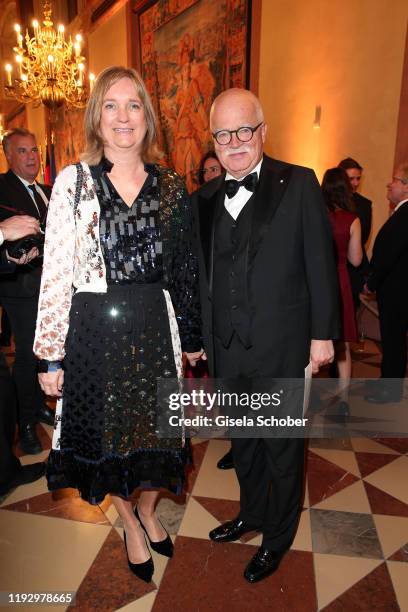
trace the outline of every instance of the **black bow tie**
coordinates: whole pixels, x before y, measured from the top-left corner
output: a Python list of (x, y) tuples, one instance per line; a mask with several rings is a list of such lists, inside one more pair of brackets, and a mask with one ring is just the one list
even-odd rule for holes
[(253, 172), (240, 181), (234, 179), (226, 180), (225, 183), (225, 191), (228, 198), (231, 198), (236, 195), (240, 187), (245, 187), (249, 191), (253, 192), (257, 186), (258, 176), (256, 172)]

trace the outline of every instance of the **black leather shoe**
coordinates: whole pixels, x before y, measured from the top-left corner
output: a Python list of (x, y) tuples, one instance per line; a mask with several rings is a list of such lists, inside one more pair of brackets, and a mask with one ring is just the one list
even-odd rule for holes
[(278, 568), (281, 560), (286, 551), (270, 551), (260, 547), (245, 569), (244, 574), (245, 579), (249, 582), (252, 583), (259, 581), (275, 572)]
[(19, 432), (20, 438), (20, 447), (24, 454), (38, 454), (42, 451), (42, 447), (40, 441), (36, 432), (36, 425), (30, 424), (20, 428)]
[(149, 541), (150, 547), (157, 553), (170, 558), (173, 556), (173, 552), (174, 548), (173, 543), (167, 531), (164, 527), (160, 521), (159, 521), (163, 528), (166, 532), (166, 538), (160, 541), (156, 542), (151, 540), (148, 533), (141, 520), (138, 513), (137, 505), (134, 510), (135, 515), (146, 535)]
[(217, 468), (222, 470), (226, 470), (234, 468), (233, 458), (232, 454), (232, 450), (231, 449), (218, 461), (217, 466)]
[(126, 533), (124, 530), (124, 540), (127, 557), (129, 569), (139, 578), (147, 583), (151, 581), (154, 571), (154, 565), (153, 560), (151, 556), (147, 561), (140, 563), (132, 563), (129, 558), (127, 547)]
[(37, 418), (38, 422), (40, 422), (53, 426), (54, 424), (55, 416), (55, 412), (47, 407), (48, 406), (44, 405), (37, 412)]
[(46, 465), (43, 461), (29, 465), (23, 465), (15, 477), (7, 483), (0, 485), (0, 495), (4, 495), (13, 489), (21, 485), (27, 484), (35, 481), (42, 477), (45, 473)]
[(210, 539), (215, 542), (229, 542), (238, 540), (242, 535), (249, 532), (258, 530), (258, 528), (253, 526), (249, 525), (239, 518), (229, 521), (210, 531), (209, 536)]

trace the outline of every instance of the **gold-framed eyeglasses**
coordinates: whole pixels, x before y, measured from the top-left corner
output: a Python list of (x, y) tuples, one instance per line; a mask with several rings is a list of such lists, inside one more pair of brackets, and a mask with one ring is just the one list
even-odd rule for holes
[(258, 129), (264, 122), (263, 121), (254, 127), (247, 126), (243, 126), (235, 130), (220, 130), (211, 134), (219, 145), (227, 145), (231, 142), (233, 134), (236, 134), (237, 139), (242, 142), (248, 142), (252, 139), (254, 134)]

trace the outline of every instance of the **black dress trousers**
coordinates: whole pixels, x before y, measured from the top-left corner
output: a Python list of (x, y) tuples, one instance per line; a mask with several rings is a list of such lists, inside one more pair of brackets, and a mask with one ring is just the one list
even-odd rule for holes
[[(304, 439), (268, 438), (255, 438), (249, 439), (231, 438), (234, 463), (240, 486), (240, 518), (252, 526), (260, 528), (263, 534), (263, 545), (267, 550), (282, 551), (287, 550), (295, 537), (302, 505), (305, 449)], [(246, 348), (235, 333), (228, 347), (224, 346), (219, 338), (215, 338), (215, 355), (217, 378), (232, 380), (236, 379), (240, 392), (255, 390), (256, 379), (272, 378), (272, 373), (268, 371), (268, 360), (261, 362), (257, 359), (255, 347)]]
[(16, 423), (16, 404), (14, 387), (6, 361), (3, 353), (0, 351), (0, 486), (9, 482), (15, 477), (21, 468), (21, 464), (12, 452), (13, 443)]
[(37, 373), (37, 360), (33, 352), (33, 346), (37, 314), (38, 294), (31, 297), (2, 297), (2, 304), (9, 316), (14, 337), (16, 352), (15, 360), (13, 366), (13, 377), (16, 388), (18, 404), (18, 422), (20, 427), (34, 424), (38, 421), (37, 413), (45, 403), (45, 397), (39, 385)]

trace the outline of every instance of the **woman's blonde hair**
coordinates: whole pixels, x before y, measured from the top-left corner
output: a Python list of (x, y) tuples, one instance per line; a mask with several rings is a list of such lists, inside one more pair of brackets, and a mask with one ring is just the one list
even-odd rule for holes
[(97, 78), (86, 108), (84, 119), (85, 143), (85, 149), (80, 158), (91, 166), (99, 163), (103, 155), (104, 143), (100, 130), (100, 124), (103, 100), (109, 88), (122, 78), (128, 78), (134, 83), (138, 95), (143, 105), (147, 129), (142, 148), (141, 157), (144, 162), (154, 162), (159, 160), (160, 154), (157, 145), (157, 132), (155, 112), (144, 82), (136, 70), (119, 66), (112, 66), (102, 71)]

